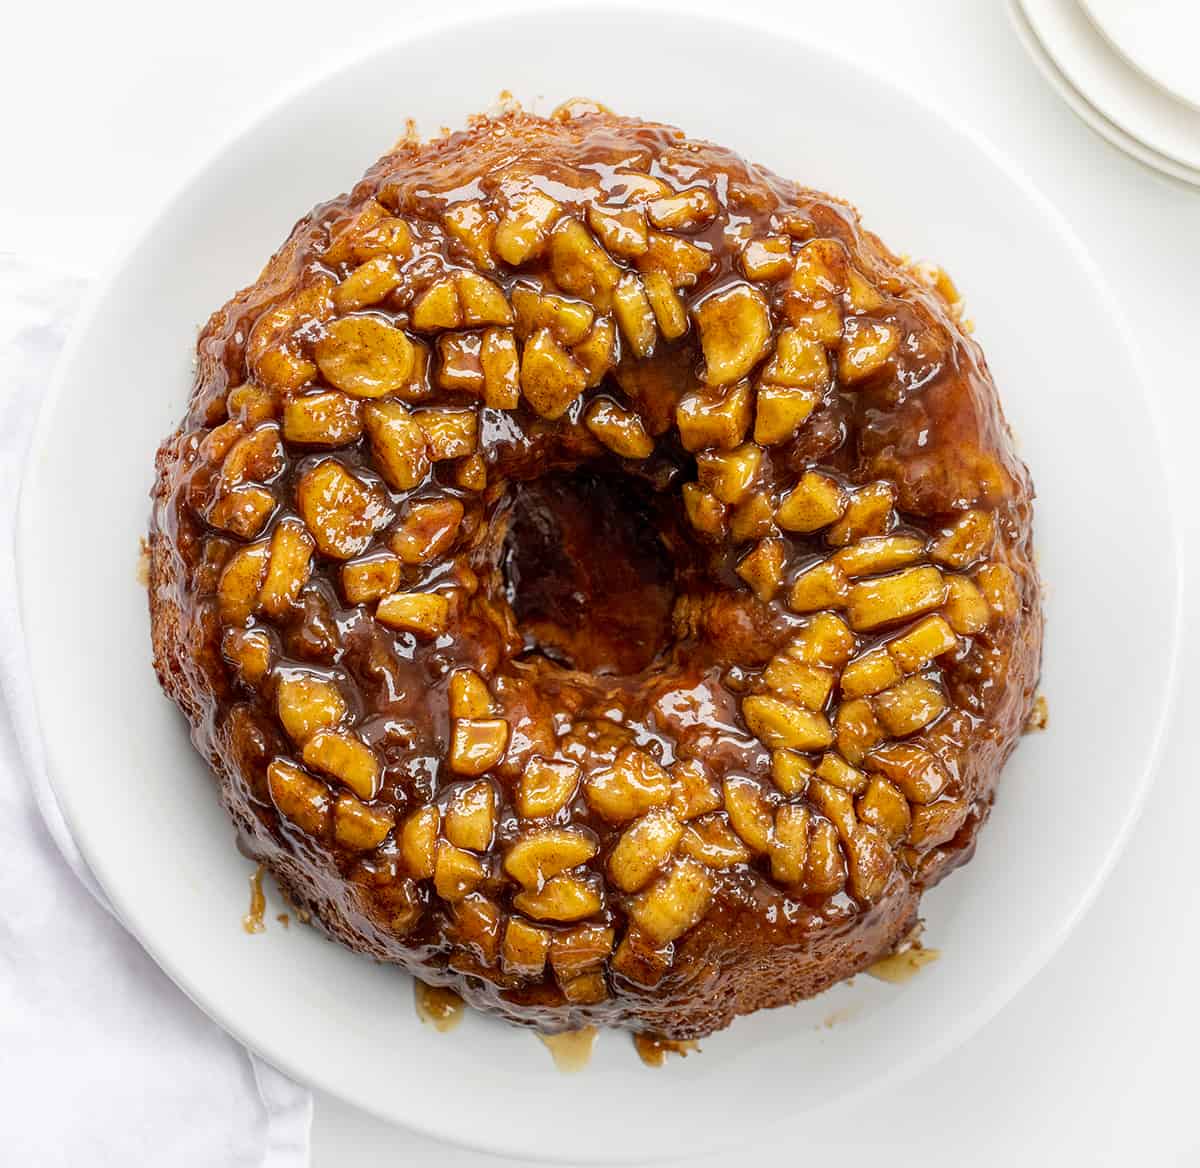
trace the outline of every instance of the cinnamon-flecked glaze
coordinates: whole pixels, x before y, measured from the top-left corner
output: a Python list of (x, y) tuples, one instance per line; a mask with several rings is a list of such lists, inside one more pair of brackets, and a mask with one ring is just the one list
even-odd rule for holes
[(151, 603), (156, 669), (213, 768), (246, 850), (335, 938), (518, 1023), (554, 1031), (598, 1023), (683, 1040), (726, 1026), (735, 1015), (812, 995), (888, 953), (915, 924), (921, 892), (969, 856), (1033, 700), (1042, 644), (1039, 586), (1031, 555), (1031, 480), (1016, 456), (981, 350), (962, 330), (953, 286), (938, 273), (904, 264), (861, 226), (853, 208), (667, 128), (577, 104), (548, 119), (509, 112), (432, 142), (402, 141), (355, 188), (305, 216), (256, 282), (215, 313), (203, 331), (188, 415), (159, 451), (152, 528)]

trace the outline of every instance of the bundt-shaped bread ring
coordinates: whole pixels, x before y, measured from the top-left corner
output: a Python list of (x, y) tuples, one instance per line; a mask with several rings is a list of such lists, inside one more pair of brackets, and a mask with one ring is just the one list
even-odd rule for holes
[(344, 944), (458, 991), (473, 1005), (549, 1032), (600, 1023), (682, 1040), (727, 1025), (735, 1015), (811, 995), (886, 955), (914, 926), (921, 891), (970, 854), (1000, 773), (1030, 710), (1039, 669), (1042, 609), (1031, 551), (1031, 481), (1013, 449), (980, 349), (963, 331), (949, 280), (897, 260), (842, 201), (798, 186), (674, 129), (575, 104), (547, 119), (511, 111), (432, 142), (402, 141), (353, 190), (305, 217), (256, 282), (214, 315), (203, 332), (189, 412), (160, 450), (152, 527), (151, 603), (156, 669), (214, 768), (246, 849), (265, 863), (287, 895)]

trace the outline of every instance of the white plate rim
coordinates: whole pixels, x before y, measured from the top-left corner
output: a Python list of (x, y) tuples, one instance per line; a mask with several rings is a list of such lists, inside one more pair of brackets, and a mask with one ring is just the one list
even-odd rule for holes
[[(38, 477), (36, 454), (44, 449), (70, 368), (110, 288), (138, 248), (170, 216), (191, 186), (221, 157), (302, 94), (360, 62), (390, 53), (398, 46), (441, 33), (496, 23), (516, 16), (573, 17), (591, 12), (643, 18), (689, 12), (685, 5), (659, 0), (650, 8), (624, 0), (611, 4), (580, 4), (564, 8), (546, 0), (520, 1), (497, 16), (445, 15), (423, 18), (367, 52), (348, 52), (284, 88), (245, 117), (193, 166), (139, 229), (134, 231), (85, 298), (56, 366), (33, 427), (19, 490), (15, 536), (19, 611), (27, 627), (36, 587), (24, 553), (36, 539), (33, 511)], [(1163, 680), (1164, 699), (1134, 793), (1102, 859), (1074, 907), (1038, 945), (1024, 954), (973, 1008), (916, 1053), (877, 1076), (862, 1093), (863, 1099), (908, 1079), (936, 1063), (986, 1025), (1046, 965), (1094, 903), (1141, 816), (1154, 783), (1178, 697), (1183, 588), (1179, 517), (1171, 490), (1163, 501), (1163, 520), (1171, 542), (1164, 556), (1169, 582), (1171, 647)], [(1021, 167), (979, 130), (910, 89), (895, 74), (881, 75), (826, 44), (772, 28), (770, 34), (828, 58), (849, 74), (864, 76), (918, 107), (995, 164), (1045, 216), (1089, 278), (1133, 366), (1138, 367), (1138, 343), (1105, 276), (1064, 216)], [(136, 928), (126, 925), (150, 956), (192, 1002), (243, 1045), (292, 1076), (363, 1108), (337, 1084), (318, 1081), (309, 1068), (301, 1067), (226, 1026), (187, 974)], [(449, 1133), (415, 1115), (400, 1121), (385, 1111), (364, 1107), (381, 1118), (436, 1140), (446, 1140), (484, 1153), (542, 1159), (523, 1146), (499, 1145), (459, 1133)], [(689, 19), (717, 29), (731, 26), (743, 31), (767, 31), (764, 20), (745, 14), (714, 16), (689, 13)], [(56, 779), (55, 750), (51, 741), (41, 734), (51, 794), (69, 826), (69, 801)], [(1156, 446), (1163, 450), (1163, 412), (1139, 376), (1138, 386)], [(80, 853), (120, 919), (124, 916), (86, 839), (77, 837)], [(41, 731), (40, 701), (36, 688), (31, 695)], [(580, 1162), (600, 1162), (582, 1152)]]
[(1200, 187), (1200, 169), (1192, 168), (1156, 151), (1131, 135), (1110, 120), (1077, 89), (1052, 58), (1027, 16), (1021, 0), (1010, 0), (1009, 11), (1014, 29), (1031, 59), (1045, 79), (1086, 127), (1108, 144), (1115, 147), (1142, 165), (1175, 182), (1184, 184), (1191, 188)]
[(1193, 94), (1181, 91), (1174, 73), (1167, 79), (1159, 76), (1153, 65), (1131, 49), (1116, 32), (1111, 21), (1112, 9), (1093, 0), (1080, 0), (1081, 5), (1091, 22), (1116, 52), (1131, 66), (1153, 84), (1164, 90), (1174, 98), (1195, 109), (1200, 110), (1200, 88)]
[(1200, 166), (1200, 110), (1174, 97), (1127, 61), (1109, 42), (1075, 0), (1020, 0), (1025, 16), (1050, 58), (1075, 88), (1112, 123), (1153, 151), (1193, 170)]

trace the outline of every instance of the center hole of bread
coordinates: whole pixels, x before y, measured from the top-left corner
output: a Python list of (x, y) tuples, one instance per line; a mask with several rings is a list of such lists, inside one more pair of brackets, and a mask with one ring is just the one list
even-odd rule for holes
[(581, 470), (548, 475), (536, 481), (514, 485), (503, 559), (507, 592), (528, 654), (538, 653), (566, 667), (596, 674), (635, 674), (648, 667), (671, 643), (671, 614), (676, 592), (675, 565), (660, 536), (660, 502), (650, 487), (625, 474)]

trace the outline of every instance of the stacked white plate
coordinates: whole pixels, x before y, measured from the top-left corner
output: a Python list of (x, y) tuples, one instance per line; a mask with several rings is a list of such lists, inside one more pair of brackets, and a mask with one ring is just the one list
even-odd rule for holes
[(1048, 80), (1092, 129), (1140, 161), (1173, 177), (1200, 187), (1200, 0), (1012, 0), (1013, 19), (1021, 38)]

